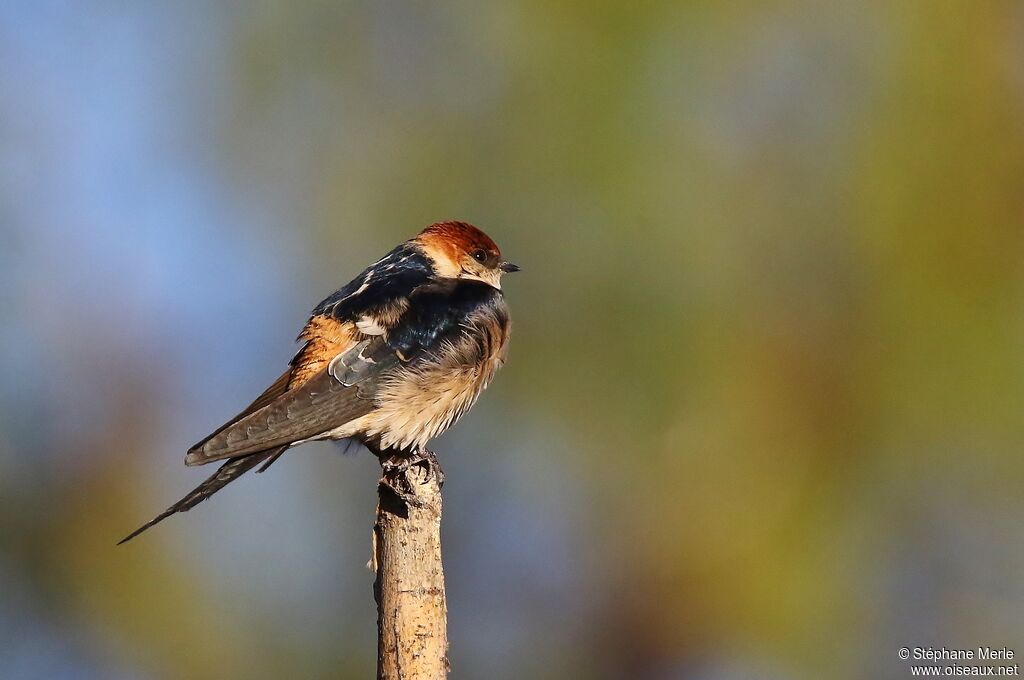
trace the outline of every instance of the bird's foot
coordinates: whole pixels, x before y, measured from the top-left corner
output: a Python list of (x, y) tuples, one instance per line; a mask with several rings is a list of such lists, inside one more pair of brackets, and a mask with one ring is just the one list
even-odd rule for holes
[(445, 477), (443, 469), (435, 453), (424, 448), (418, 451), (409, 458), (409, 465), (420, 465), (426, 470), (426, 476), (423, 482), (424, 484), (430, 481), (431, 477), (435, 477), (439, 488), (443, 486)]
[(425, 449), (405, 454), (393, 454), (387, 457), (381, 457), (382, 475), (380, 481), (381, 488), (390, 491), (393, 496), (407, 506), (416, 507), (424, 507), (426, 503), (420, 498), (414, 483), (406, 473), (415, 466), (421, 466), (425, 472), (418, 485), (427, 484), (433, 476), (437, 481), (439, 489), (444, 482), (444, 474), (436, 455)]
[(432, 477), (436, 477), (439, 487), (443, 486), (445, 475), (436, 454), (424, 448), (407, 455), (394, 455), (382, 460), (381, 464), (386, 477), (402, 475), (411, 468), (416, 465), (423, 467), (427, 474), (422, 483), (428, 483)]

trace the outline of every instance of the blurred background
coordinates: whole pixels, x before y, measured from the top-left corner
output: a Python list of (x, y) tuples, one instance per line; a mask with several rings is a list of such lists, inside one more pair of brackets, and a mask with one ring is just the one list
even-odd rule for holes
[(377, 466), (369, 454), (342, 455), (335, 445), (310, 445), (122, 548), (113, 544), (210, 474), (182, 466), (183, 450), (245, 405), (283, 370), (311, 307), (393, 246), (436, 219), (468, 219), (488, 231), (524, 270), (505, 284), (516, 322), (510, 363), (472, 414), (435, 446), (447, 471), (444, 531), (453, 678), (735, 679), (908, 678), (899, 646), (1018, 646), (1024, 639), (1024, 418), (1024, 5), (1017, 3), (776, 3), (520, 1), (431, 3), (256, 1), (244, 3), (11, 2), (0, 5), (0, 661), (3, 678), (372, 678), (376, 649), (369, 555)]

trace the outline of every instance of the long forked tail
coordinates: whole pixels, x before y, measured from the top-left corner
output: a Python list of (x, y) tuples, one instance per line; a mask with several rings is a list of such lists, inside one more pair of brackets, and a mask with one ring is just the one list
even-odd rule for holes
[(254, 467), (266, 461), (273, 462), (288, 446), (284, 446), (239, 457), (227, 461), (210, 477), (186, 496), (166, 510), (118, 542), (118, 545), (125, 543), (170, 516), (179, 512), (185, 512), (206, 499)]

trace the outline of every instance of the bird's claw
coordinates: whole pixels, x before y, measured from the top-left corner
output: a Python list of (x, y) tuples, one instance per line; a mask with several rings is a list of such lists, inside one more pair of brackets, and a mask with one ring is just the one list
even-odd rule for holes
[(427, 474), (422, 483), (428, 483), (432, 477), (436, 476), (439, 487), (443, 486), (445, 475), (436, 454), (426, 449), (421, 449), (409, 455), (403, 456), (393, 456), (382, 461), (381, 465), (385, 472), (385, 476), (400, 476), (414, 466), (419, 465), (423, 467)]
[(389, 490), (394, 496), (408, 507), (424, 507), (424, 502), (418, 496), (409, 477), (405, 473), (415, 466), (422, 466), (426, 473), (420, 484), (427, 484), (432, 477), (436, 478), (439, 488), (444, 484), (444, 474), (436, 455), (432, 452), (424, 449), (405, 455), (394, 455), (381, 459), (381, 465), (383, 473), (380, 482), (380, 486)]
[(435, 477), (439, 488), (443, 486), (445, 477), (443, 469), (435, 453), (426, 449), (422, 449), (415, 454), (410, 459), (410, 465), (420, 465), (424, 467), (426, 472), (426, 476), (423, 482), (424, 484), (430, 481), (431, 477)]

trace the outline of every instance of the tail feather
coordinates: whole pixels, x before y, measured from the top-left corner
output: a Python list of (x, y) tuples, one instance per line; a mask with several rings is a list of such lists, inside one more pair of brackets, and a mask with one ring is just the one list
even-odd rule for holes
[(182, 499), (160, 514), (118, 542), (118, 545), (125, 543), (168, 517), (179, 512), (185, 512), (206, 499), (260, 463), (270, 459), (267, 465), (283, 453), (288, 446), (284, 446), (231, 459), (220, 467), (214, 474)]
[(262, 474), (283, 454), (287, 447), (282, 447), (275, 453), (257, 470), (257, 474)]

